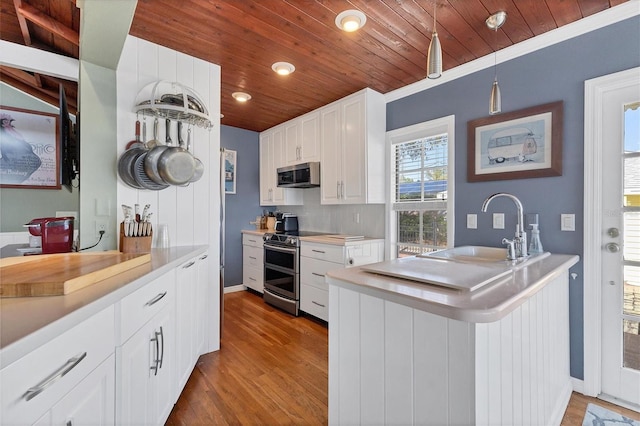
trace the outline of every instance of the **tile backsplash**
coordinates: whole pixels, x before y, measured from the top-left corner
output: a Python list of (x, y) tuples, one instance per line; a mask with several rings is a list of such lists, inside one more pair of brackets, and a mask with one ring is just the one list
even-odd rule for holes
[(278, 211), (290, 212), (298, 215), (299, 225), (301, 230), (365, 236), (377, 238), (385, 238), (385, 204), (351, 205), (320, 205), (320, 188), (304, 189), (304, 206), (278, 206)]

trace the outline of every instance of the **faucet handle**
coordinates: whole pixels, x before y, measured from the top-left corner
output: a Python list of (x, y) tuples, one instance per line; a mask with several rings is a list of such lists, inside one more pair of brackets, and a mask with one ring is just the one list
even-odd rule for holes
[(510, 260), (515, 260), (517, 259), (515, 246), (515, 240), (510, 240), (506, 238), (503, 238), (501, 243), (507, 245), (507, 259)]

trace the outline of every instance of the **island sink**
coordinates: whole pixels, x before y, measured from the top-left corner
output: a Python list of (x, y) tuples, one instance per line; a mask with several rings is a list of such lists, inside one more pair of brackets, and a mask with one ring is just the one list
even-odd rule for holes
[(488, 264), (502, 264), (516, 270), (520, 269), (544, 258), (549, 256), (550, 252), (530, 255), (524, 258), (520, 258), (515, 260), (507, 260), (507, 248), (501, 248), (481, 246), (462, 246), (443, 250), (416, 256), (424, 258), (433, 258), (444, 259), (458, 262)]

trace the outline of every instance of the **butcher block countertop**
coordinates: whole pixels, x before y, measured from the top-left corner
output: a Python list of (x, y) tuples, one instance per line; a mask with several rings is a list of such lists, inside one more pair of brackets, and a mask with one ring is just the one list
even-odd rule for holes
[[(105, 308), (111, 305), (186, 261), (208, 250), (208, 245), (175, 247), (167, 249), (152, 249), (150, 261), (107, 278), (66, 295), (35, 297), (20, 297), (0, 298), (0, 369), (6, 366), (60, 334)], [(85, 253), (89, 256), (101, 252)]]

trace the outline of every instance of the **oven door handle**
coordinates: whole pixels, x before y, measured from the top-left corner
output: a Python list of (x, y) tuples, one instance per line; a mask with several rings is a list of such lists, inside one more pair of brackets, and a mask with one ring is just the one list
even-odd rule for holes
[(266, 244), (264, 244), (264, 250), (269, 250), (281, 252), (286, 253), (296, 254), (298, 249), (296, 248), (288, 248), (277, 246)]

